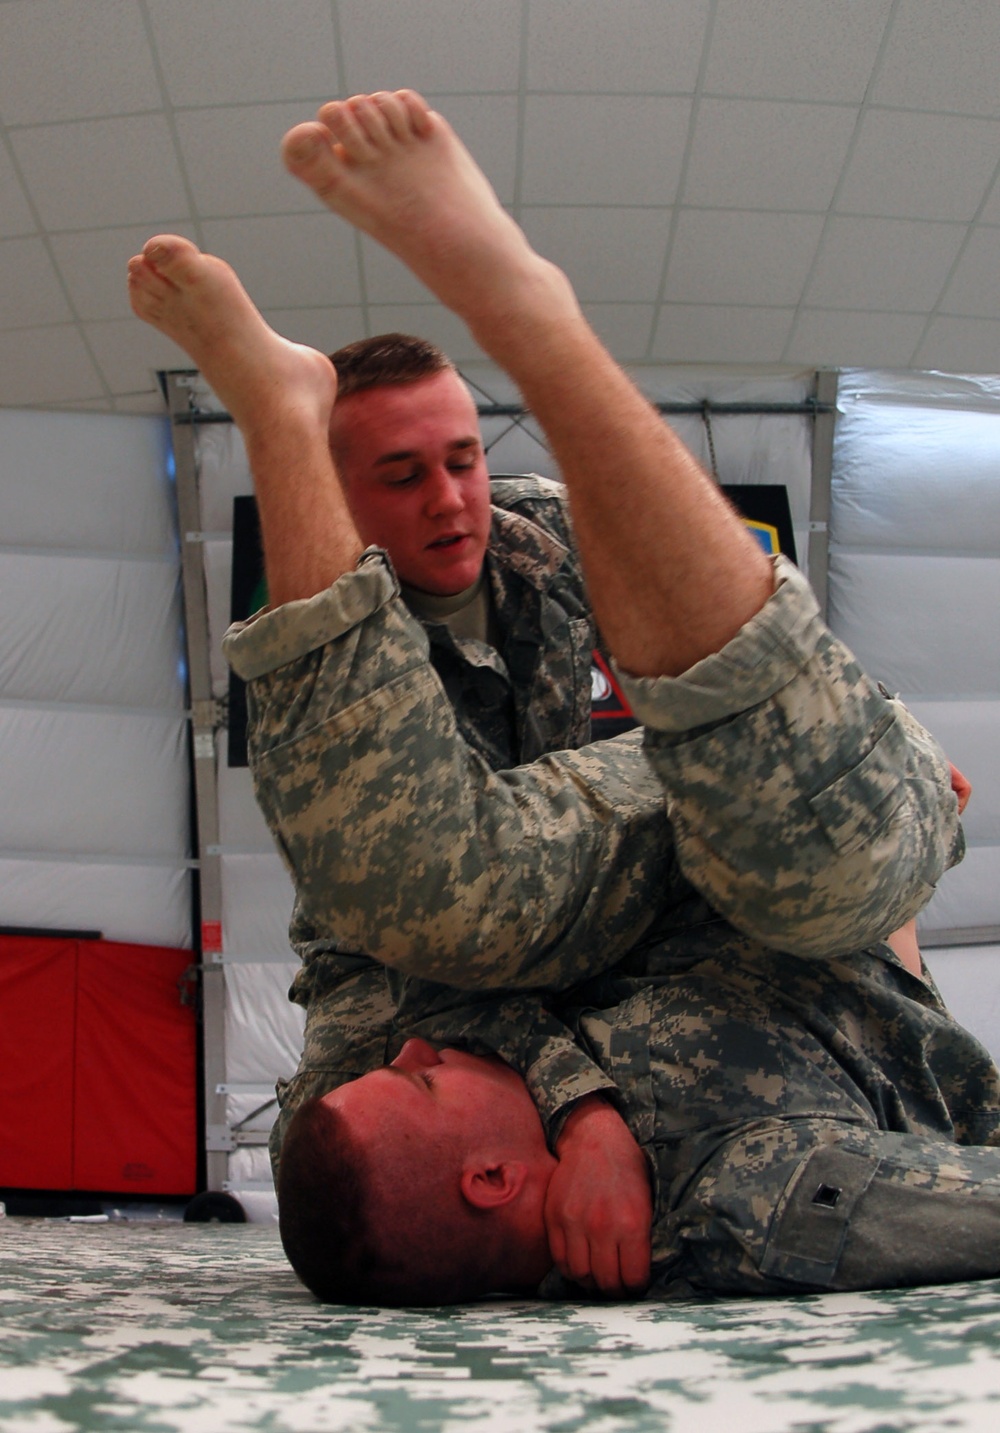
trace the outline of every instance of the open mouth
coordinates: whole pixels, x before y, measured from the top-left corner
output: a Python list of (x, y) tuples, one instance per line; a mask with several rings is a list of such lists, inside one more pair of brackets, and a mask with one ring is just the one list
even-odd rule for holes
[(465, 541), (467, 536), (464, 534), (453, 534), (434, 540), (427, 547), (434, 549), (441, 549), (453, 547)]

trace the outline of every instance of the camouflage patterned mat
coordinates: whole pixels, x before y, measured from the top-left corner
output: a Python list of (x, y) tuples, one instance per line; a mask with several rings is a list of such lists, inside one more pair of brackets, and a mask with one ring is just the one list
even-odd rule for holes
[(0, 1223), (0, 1429), (5, 1433), (142, 1433), (315, 1430), (446, 1430), (450, 1433), (557, 1433), (647, 1430), (651, 1433), (906, 1433), (907, 1429), (995, 1431), (1000, 1425), (1000, 1289), (995, 1282), (922, 1290), (771, 1300), (624, 1306), (494, 1303), (438, 1312), (336, 1309), (317, 1306), (287, 1270), (273, 1227), (255, 1225), (81, 1224), (8, 1218)]

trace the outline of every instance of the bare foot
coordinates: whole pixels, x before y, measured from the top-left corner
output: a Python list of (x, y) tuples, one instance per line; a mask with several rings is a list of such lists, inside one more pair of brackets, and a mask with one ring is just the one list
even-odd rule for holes
[(449, 307), (467, 322), (477, 339), (495, 357), (502, 358), (506, 333), (531, 322), (540, 326), (579, 314), (568, 283), (560, 271), (533, 251), (521, 230), (504, 210), (485, 177), (447, 122), (411, 90), (357, 97), (323, 106), (317, 121), (299, 125), (284, 136), (283, 153), (286, 166), (332, 210), (391, 250)]
[(336, 375), (327, 358), (315, 351), (283, 339), (266, 324), (229, 265), (217, 257), (201, 253), (191, 242), (178, 236), (164, 235), (148, 240), (142, 253), (128, 261), (129, 298), (135, 314), (168, 336), (185, 350), (245, 434), (269, 422), (274, 411), (297, 410), (325, 432), (336, 391)]

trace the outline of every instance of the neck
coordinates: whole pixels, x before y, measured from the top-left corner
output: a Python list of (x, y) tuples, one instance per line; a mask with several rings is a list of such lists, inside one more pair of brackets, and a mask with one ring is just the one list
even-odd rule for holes
[(557, 1165), (555, 1158), (546, 1150), (543, 1158), (536, 1163), (519, 1200), (505, 1210), (505, 1236), (501, 1242), (501, 1258), (498, 1272), (502, 1277), (504, 1289), (535, 1291), (551, 1269), (553, 1262), (544, 1221), (544, 1206), (549, 1184)]

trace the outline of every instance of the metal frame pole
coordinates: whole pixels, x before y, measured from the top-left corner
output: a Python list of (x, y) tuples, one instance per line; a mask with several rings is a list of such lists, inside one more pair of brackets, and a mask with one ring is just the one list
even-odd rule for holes
[(217, 705), (212, 695), (207, 604), (202, 542), (201, 506), (194, 426), (190, 422), (192, 374), (173, 372), (164, 375), (175, 459), (181, 551), (182, 583), (191, 705), (195, 812), (200, 878), (201, 999), (207, 1188), (221, 1191), (228, 1180), (228, 1153), (236, 1146), (228, 1125), (224, 1088), (226, 1081), (225, 1023), (225, 968), (222, 962), (222, 896), (215, 735), (218, 724)]

